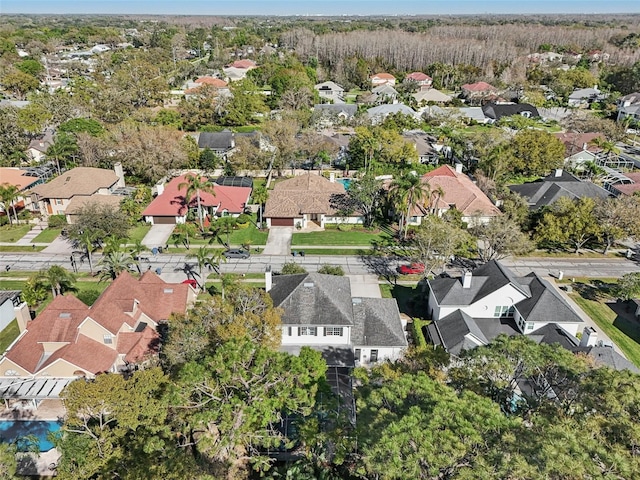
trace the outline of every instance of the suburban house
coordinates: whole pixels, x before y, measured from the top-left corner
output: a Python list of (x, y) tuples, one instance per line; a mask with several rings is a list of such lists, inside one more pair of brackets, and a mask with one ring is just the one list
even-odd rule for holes
[(480, 104), (484, 101), (493, 100), (497, 98), (498, 90), (494, 87), (486, 82), (481, 81), (476, 83), (462, 85), (461, 90), (461, 95), (469, 104), (476, 105)]
[(405, 81), (410, 82), (415, 82), (419, 86), (420, 90), (425, 90), (431, 88), (433, 81), (431, 77), (427, 75), (422, 72), (412, 72), (405, 77)]
[(529, 104), (523, 103), (504, 103), (488, 102), (482, 106), (482, 110), (485, 116), (493, 121), (497, 121), (504, 117), (519, 115), (528, 118), (536, 118), (540, 117), (537, 108)]
[(389, 84), (382, 84), (372, 89), (372, 96), (371, 94), (372, 103), (381, 104), (396, 103), (399, 93), (394, 87)]
[[(186, 174), (174, 178), (165, 185), (159, 186), (158, 195), (145, 209), (142, 213), (145, 221), (153, 225), (160, 224), (181, 224), (186, 222), (188, 211), (197, 211), (197, 197), (195, 192), (190, 199), (186, 199), (186, 186), (179, 188), (180, 184), (187, 183)], [(200, 204), (205, 214), (208, 218), (227, 216), (236, 217), (243, 213), (248, 203), (252, 190), (251, 186), (232, 186), (212, 184), (213, 193), (200, 191)]]
[(131, 366), (144, 361), (157, 353), (160, 339), (157, 329), (158, 325), (167, 321), (172, 313), (183, 313), (196, 299), (196, 292), (190, 285), (166, 283), (155, 272), (147, 271), (139, 279), (124, 271), (112, 282), (90, 308), (72, 295), (59, 295), (32, 321), (27, 304), (23, 303), (15, 308), (21, 334), (0, 359), (0, 377), (54, 378), (92, 377), (103, 372), (115, 373), (125, 371)]
[(600, 91), (596, 85), (592, 88), (575, 89), (569, 96), (567, 102), (569, 107), (585, 107), (595, 102), (605, 99), (608, 95)]
[(257, 65), (252, 61), (248, 59), (234, 61), (232, 64), (222, 69), (224, 74), (230, 82), (235, 81), (241, 80), (245, 78), (249, 70), (257, 68)]
[(625, 195), (630, 196), (634, 195), (636, 192), (640, 192), (640, 172), (624, 172), (626, 173), (616, 172), (612, 175), (606, 175), (604, 182), (604, 188), (615, 196)]
[(340, 213), (340, 203), (346, 196), (344, 185), (334, 180), (333, 175), (331, 180), (319, 175), (310, 173), (291, 178), (277, 183), (267, 199), (263, 216), (269, 228), (280, 226), (307, 228), (312, 226), (323, 228), (327, 224), (338, 224), (342, 223), (357, 224), (363, 223), (363, 217), (355, 211), (349, 215)]
[(66, 206), (65, 213), (67, 223), (71, 224), (75, 223), (78, 216), (83, 210), (86, 207), (90, 205), (105, 206), (115, 210), (119, 209), (123, 196), (119, 195), (93, 195), (91, 196), (76, 196), (72, 198)]
[(218, 132), (201, 132), (198, 136), (198, 146), (200, 149), (204, 149), (208, 148), (225, 159), (228, 153), (235, 148), (235, 144), (234, 133), (226, 128), (225, 130)]
[(314, 116), (317, 122), (320, 126), (325, 128), (349, 120), (355, 116), (357, 112), (357, 105), (354, 104), (338, 103), (332, 104), (320, 104), (314, 105)]
[(440, 346), (453, 355), (459, 355), (461, 351), (489, 343), (500, 334), (514, 335), (531, 333), (551, 323), (558, 324), (571, 335), (575, 336), (584, 322), (552, 285), (534, 272), (522, 277), (516, 277), (514, 273), (497, 261), (493, 260), (457, 278), (444, 275), (426, 281), (429, 291), (428, 295), (427, 314), (433, 321), (427, 328), (427, 334), (432, 344)]
[(634, 373), (640, 373), (640, 369), (620, 354), (609, 343), (609, 345), (598, 339), (597, 332), (591, 327), (584, 327), (581, 339), (568, 333), (563, 327), (555, 323), (550, 323), (527, 335), (527, 336), (538, 344), (542, 343), (550, 345), (556, 344), (574, 353), (586, 355), (592, 358), (597, 366), (604, 366), (619, 370), (628, 370)]
[(322, 83), (316, 84), (314, 87), (319, 94), (320, 98), (332, 101), (334, 103), (344, 103), (344, 88), (337, 84), (331, 81), (327, 81)]
[(27, 156), (33, 161), (38, 163), (42, 161), (46, 156), (46, 152), (50, 146), (54, 144), (54, 135), (52, 130), (46, 129), (44, 134), (38, 138), (31, 140), (27, 149)]
[(528, 204), (530, 209), (535, 210), (545, 206), (549, 206), (556, 202), (559, 198), (564, 197), (575, 199), (586, 197), (593, 198), (605, 198), (611, 196), (609, 192), (589, 181), (582, 181), (575, 176), (561, 169), (556, 169), (552, 174), (540, 180), (519, 185), (513, 185), (509, 186), (510, 190), (523, 196)]
[(602, 150), (592, 143), (597, 139), (604, 139), (603, 134), (590, 132), (588, 133), (566, 132), (553, 134), (565, 145), (565, 166), (577, 169), (583, 169), (585, 164), (588, 162), (596, 163), (598, 159), (598, 153)]
[(452, 97), (439, 91), (438, 89), (430, 88), (426, 90), (421, 90), (417, 92), (412, 95), (418, 104), (419, 105), (433, 103), (447, 103), (451, 101)]
[[(35, 208), (30, 195), (24, 192), (42, 182), (41, 178), (32, 174), (26, 170), (13, 167), (0, 167), (0, 186), (6, 184), (17, 187), (19, 195), (12, 204), (18, 212), (23, 209), (33, 210)], [(7, 210), (11, 210), (10, 205), (4, 206), (0, 205), (0, 209), (7, 213)]]
[(228, 83), (221, 79), (209, 76), (204, 76), (198, 78), (192, 82), (188, 82), (184, 91), (185, 95), (194, 95), (198, 94), (201, 88), (205, 86), (208, 86), (216, 90), (221, 94), (225, 93), (229, 95)]
[[(462, 164), (457, 164), (455, 169), (448, 165), (444, 165), (422, 176), (422, 181), (429, 185), (431, 207), (439, 216), (450, 209), (457, 209), (462, 215), (462, 220), (472, 226), (477, 223), (487, 223), (491, 218), (501, 215), (500, 211), (491, 201), (472, 181), (468, 176), (461, 172)], [(408, 223), (412, 225), (419, 225), (423, 217), (429, 213), (425, 205), (413, 211)]]
[(402, 103), (398, 103), (394, 104), (385, 104), (370, 108), (367, 111), (367, 115), (373, 124), (378, 124), (383, 122), (386, 118), (388, 116), (392, 114), (401, 114), (410, 116), (416, 119), (420, 119), (418, 115), (414, 110)]
[(421, 130), (413, 130), (409, 131), (404, 131), (402, 134), (403, 139), (413, 144), (418, 154), (419, 161), (424, 164), (437, 164), (440, 158), (439, 152), (434, 146), (436, 139)]
[(353, 297), (349, 278), (315, 273), (271, 276), (269, 268), (266, 274), (266, 288), (272, 299), (274, 306), (283, 309), (281, 350), (296, 354), (304, 345), (321, 351), (329, 366), (349, 367), (372, 364), (386, 360), (393, 361), (398, 359), (408, 346), (405, 331), (406, 323), (401, 319), (396, 299)]
[(640, 121), (640, 92), (635, 92), (630, 94), (623, 96), (618, 99), (617, 106), (617, 121), (621, 121), (626, 118), (630, 118), (636, 121)]
[(116, 163), (113, 170), (90, 167), (77, 167), (63, 173), (47, 183), (37, 185), (30, 189), (33, 203), (38, 206), (40, 214), (44, 216), (66, 214), (66, 209), (74, 198), (79, 197), (93, 197), (113, 195), (117, 189), (125, 187), (124, 175), (121, 163)]
[(383, 72), (377, 73), (371, 76), (370, 80), (373, 87), (385, 84), (390, 84), (388, 85), (394, 86), (396, 82), (395, 77), (388, 73)]

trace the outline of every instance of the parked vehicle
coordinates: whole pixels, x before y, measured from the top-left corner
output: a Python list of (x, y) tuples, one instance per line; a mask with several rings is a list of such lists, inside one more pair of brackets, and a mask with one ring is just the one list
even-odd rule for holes
[(416, 274), (423, 274), (425, 270), (425, 265), (421, 263), (414, 263), (407, 265), (402, 265), (398, 267), (398, 272), (403, 275)]
[(250, 257), (250, 253), (246, 250), (242, 249), (229, 249), (222, 253), (227, 258), (236, 258), (247, 259)]

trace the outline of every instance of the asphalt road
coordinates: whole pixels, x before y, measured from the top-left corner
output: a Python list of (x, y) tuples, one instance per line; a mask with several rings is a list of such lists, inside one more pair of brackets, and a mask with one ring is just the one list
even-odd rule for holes
[[(271, 266), (273, 271), (278, 271), (286, 261), (294, 261), (303, 266), (309, 271), (315, 271), (324, 264), (338, 265), (342, 266), (346, 274), (371, 274), (386, 275), (393, 274), (398, 265), (406, 262), (400, 259), (372, 257), (319, 255), (310, 255), (303, 257), (268, 255), (255, 255), (247, 259), (232, 259), (220, 266), (225, 273), (263, 273), (267, 265)], [(506, 259), (501, 261), (518, 275), (525, 275), (533, 271), (543, 276), (557, 276), (561, 270), (566, 278), (583, 276), (592, 277), (606, 277), (619, 278), (625, 273), (640, 272), (640, 263), (622, 259), (595, 259), (565, 258), (561, 259), (539, 258), (528, 258), (524, 259)], [(35, 271), (57, 264), (71, 270), (70, 254), (56, 254), (40, 252), (0, 253), (0, 272), (8, 266), (10, 270)], [(162, 269), (163, 272), (183, 270), (185, 263), (195, 265), (194, 259), (187, 259), (185, 255), (164, 254), (155, 256), (149, 254), (149, 262), (142, 261), (142, 269)], [(89, 272), (89, 266), (86, 260), (82, 263), (76, 263), (79, 270)], [(99, 270), (98, 264), (101, 256), (96, 254), (93, 258), (94, 270)], [(448, 269), (454, 276), (461, 271), (461, 266), (453, 266)]]

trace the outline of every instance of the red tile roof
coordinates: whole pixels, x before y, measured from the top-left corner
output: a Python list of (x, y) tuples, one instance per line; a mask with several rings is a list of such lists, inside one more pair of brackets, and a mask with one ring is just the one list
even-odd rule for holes
[[(163, 193), (154, 199), (151, 203), (142, 213), (143, 216), (182, 216), (186, 214), (185, 199), (186, 187), (178, 190), (178, 185), (186, 181), (186, 174), (175, 178), (166, 185)], [(225, 210), (233, 214), (237, 214), (242, 213), (247, 202), (251, 194), (252, 189), (248, 187), (238, 187), (215, 185), (213, 187), (215, 195), (205, 192), (201, 192), (200, 197), (202, 206), (209, 207), (218, 206), (218, 211), (221, 212)], [(189, 206), (194, 207), (197, 205), (197, 199), (195, 194), (191, 199)]]
[(55, 351), (37, 370), (41, 370), (51, 365), (58, 360), (61, 360), (69, 363), (93, 374), (108, 372), (116, 361), (118, 353), (113, 349), (84, 335), (78, 335), (77, 341)]
[(40, 180), (40, 177), (28, 176), (24, 170), (12, 167), (0, 167), (0, 184), (8, 183), (9, 184), (17, 187), (19, 191), (24, 190)]
[(591, 142), (598, 138), (605, 140), (604, 134), (591, 132), (587, 133), (564, 132), (566, 133), (557, 133), (553, 134), (565, 145), (565, 155), (568, 157), (585, 150), (584, 147), (586, 144), (586, 150), (592, 153), (597, 153), (602, 150)]
[(141, 361), (151, 355), (158, 354), (160, 342), (160, 335), (153, 329), (146, 327), (142, 332), (124, 332), (119, 334), (117, 349), (119, 354), (125, 354), (125, 361), (129, 363), (136, 363)]
[(470, 84), (466, 84), (462, 86), (462, 90), (468, 90), (466, 91), (477, 92), (494, 91), (497, 89), (496, 88), (486, 82), (481, 81), (476, 83)]
[(244, 69), (248, 69), (257, 67), (256, 63), (251, 60), (247, 59), (242, 59), (244, 60), (238, 60), (233, 62), (230, 66), (235, 68)]
[(389, 80), (395, 80), (395, 77), (388, 73), (383, 72), (379, 73), (373, 74), (371, 78), (377, 78)]
[(203, 77), (199, 77), (199, 78), (195, 80), (195, 83), (210, 85), (217, 88), (222, 88), (227, 87), (228, 83), (223, 80), (213, 77), (205, 76)]
[(422, 176), (424, 181), (428, 183), (432, 192), (441, 187), (444, 192), (443, 196), (439, 201), (438, 208), (446, 210), (452, 205), (465, 216), (469, 216), (479, 214), (483, 216), (495, 216), (500, 215), (500, 211), (491, 201), (471, 180), (467, 175), (455, 172), (453, 168), (448, 165), (444, 165)]
[(419, 82), (425, 81), (427, 80), (431, 80), (431, 77), (427, 75), (422, 72), (414, 72), (409, 74), (408, 74), (406, 78), (409, 79)]

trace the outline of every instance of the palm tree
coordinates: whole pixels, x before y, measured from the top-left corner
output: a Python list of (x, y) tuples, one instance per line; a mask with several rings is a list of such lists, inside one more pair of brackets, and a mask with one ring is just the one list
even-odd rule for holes
[(172, 234), (172, 238), (176, 246), (181, 243), (189, 250), (190, 246), (190, 238), (196, 235), (197, 231), (195, 225), (188, 223), (183, 223), (176, 226)]
[(122, 252), (122, 247), (123, 239), (113, 235), (111, 235), (105, 239), (103, 249), (103, 254), (106, 255), (113, 252)]
[[(436, 188), (430, 191), (429, 199), (431, 214), (436, 214), (438, 209), (438, 205), (440, 200), (445, 194), (445, 190), (439, 184)], [(428, 183), (427, 181), (427, 185), (429, 185)]]
[(3, 205), (3, 207), (9, 219), (10, 225), (12, 225), (11, 217), (9, 209), (11, 207), (13, 211), (16, 223), (18, 222), (18, 220), (15, 205), (15, 201), (19, 196), (19, 190), (17, 186), (7, 183), (3, 183), (0, 187), (0, 201)]
[(200, 195), (201, 191), (209, 193), (214, 196), (215, 196), (214, 186), (204, 177), (200, 175), (188, 173), (185, 177), (185, 181), (180, 183), (178, 186), (179, 191), (186, 187), (185, 200), (187, 207), (188, 207), (194, 194), (196, 196), (199, 222), (201, 231), (203, 231), (204, 227)]
[(262, 217), (263, 209), (264, 205), (268, 199), (269, 194), (267, 189), (264, 185), (260, 185), (253, 190), (252, 197), (255, 203), (259, 204), (259, 223), (261, 229), (262, 227)]
[(607, 161), (611, 159), (612, 156), (620, 154), (621, 150), (616, 145), (616, 141), (611, 141), (598, 137), (599, 138), (594, 138), (591, 142), (593, 145), (601, 149), (604, 154)]
[(95, 233), (88, 230), (84, 230), (79, 233), (78, 237), (73, 240), (74, 247), (82, 247), (85, 249), (89, 263), (90, 271), (93, 275), (93, 270), (92, 253), (95, 249), (96, 235)]
[(406, 239), (410, 214), (413, 209), (420, 205), (424, 205), (429, 196), (429, 187), (428, 183), (422, 181), (421, 177), (409, 172), (401, 176), (393, 181), (390, 187), (390, 193), (397, 208), (406, 208), (406, 214), (403, 210), (401, 222), (399, 226), (401, 232), (404, 225), (404, 239)]
[(140, 239), (135, 239), (132, 245), (129, 246), (129, 252), (132, 258), (137, 269), (139, 274), (141, 274), (140, 259), (141, 252), (148, 251), (148, 248), (144, 245)]
[(74, 286), (75, 276), (59, 265), (53, 265), (45, 270), (41, 270), (39, 273), (39, 277), (46, 286), (46, 287), (51, 289), (52, 295), (54, 297), (62, 294), (67, 291), (75, 291), (76, 289)]
[(103, 257), (100, 263), (103, 267), (100, 273), (100, 282), (108, 278), (115, 280), (119, 274), (125, 271), (132, 272), (133, 259), (129, 254), (121, 251), (112, 251)]
[(203, 288), (206, 282), (203, 272), (204, 268), (208, 267), (218, 273), (219, 273), (219, 265), (222, 258), (226, 259), (219, 250), (209, 249), (202, 245), (195, 253), (191, 253), (186, 255), (187, 258), (195, 258), (198, 265), (199, 273), (202, 283), (201, 288)]
[(78, 152), (78, 147), (74, 138), (69, 135), (61, 134), (56, 137), (55, 143), (49, 146), (46, 152), (46, 156), (48, 159), (55, 160), (59, 176), (61, 172), (60, 165), (60, 160), (65, 161), (65, 169), (67, 166), (66, 161)]

